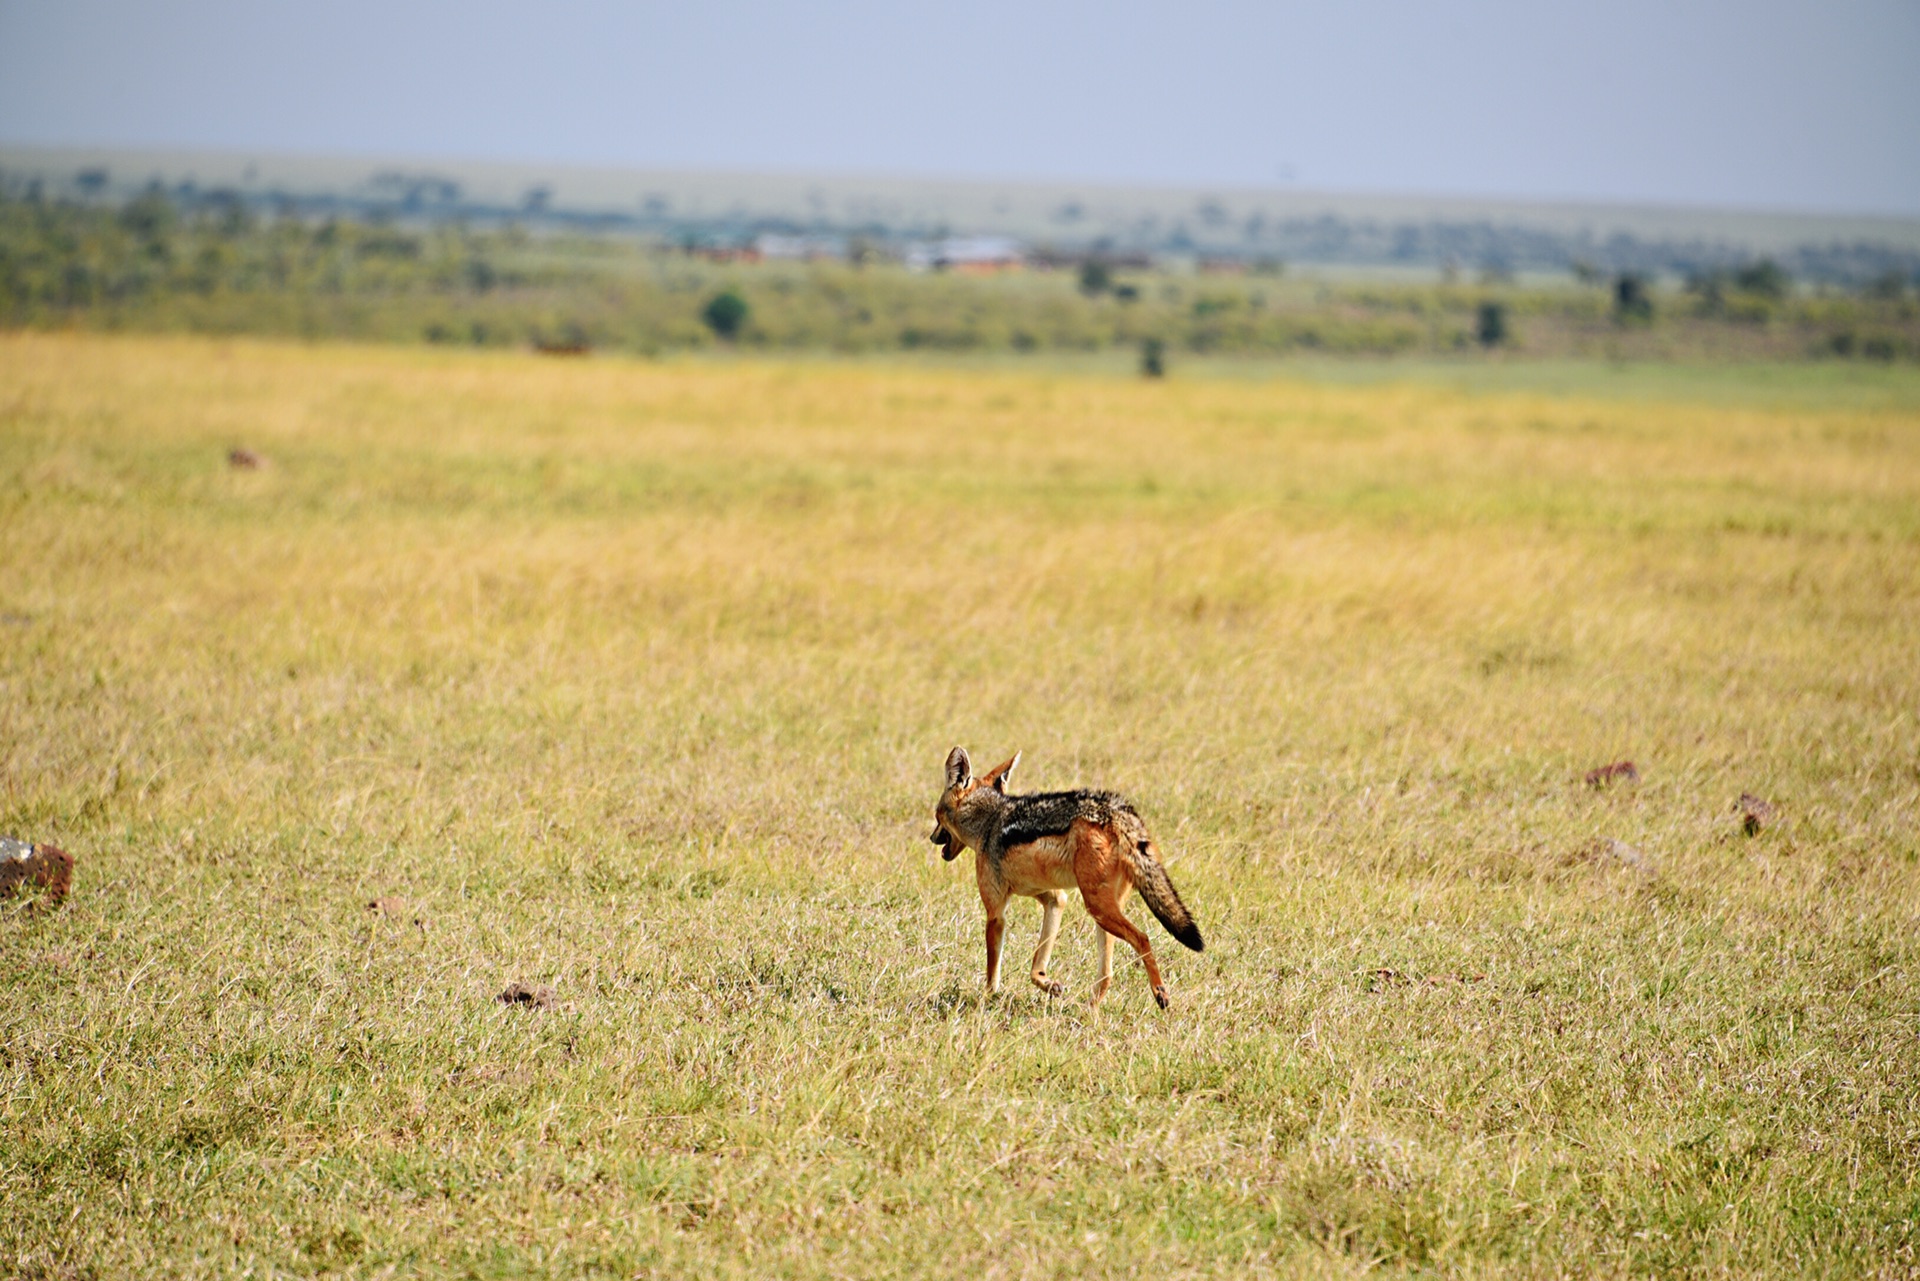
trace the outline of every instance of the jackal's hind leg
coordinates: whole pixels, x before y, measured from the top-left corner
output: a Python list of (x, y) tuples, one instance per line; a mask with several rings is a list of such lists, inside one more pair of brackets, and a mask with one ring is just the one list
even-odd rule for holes
[(1153, 996), (1161, 1009), (1169, 1008), (1170, 999), (1148, 937), (1125, 916), (1119, 905), (1119, 896), (1108, 887), (1100, 886), (1090, 895), (1083, 890), (1083, 898), (1090, 913), (1106, 933), (1117, 938), (1133, 947), (1145, 966)]
[(1047, 967), (1061, 924), (1065, 896), (1062, 891), (1054, 890), (1038, 896), (1043, 912), (1039, 940), (1031, 963), (1031, 981), (1049, 996), (1057, 997), (1064, 994), (1064, 986), (1048, 976)]
[(1098, 941), (1099, 967), (1099, 976), (1094, 987), (1090, 1004), (1094, 1007), (1098, 1007), (1105, 997), (1111, 985), (1113, 974), (1113, 951), (1114, 937), (1096, 924), (1095, 928)]

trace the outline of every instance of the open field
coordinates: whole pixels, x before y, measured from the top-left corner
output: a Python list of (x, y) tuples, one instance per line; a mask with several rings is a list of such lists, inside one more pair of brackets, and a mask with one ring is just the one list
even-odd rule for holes
[[(1876, 370), (1870, 395), (1820, 369), (1775, 374), (1777, 399), (1650, 382), (1643, 391), (1085, 374), (801, 362), (552, 360), (501, 352), (11, 334), (0, 342), (0, 830), (75, 852), (76, 893), (56, 912), (0, 904), (0, 1273), (41, 1277), (251, 1275), (1351, 1275), (1372, 1266), (1443, 1273), (1913, 1274), (1920, 1266), (1920, 414), (1912, 370)], [(980, 915), (970, 875), (925, 842), (945, 751), (957, 742), (990, 760), (1024, 747), (1022, 788), (1105, 784), (1139, 802), (1210, 945), (1196, 957), (1153, 928), (1175, 1003), (1155, 1011), (1137, 966), (1089, 1013), (1093, 928), (1074, 906), (1054, 962), (1072, 996), (1049, 1002), (1020, 978), (1037, 911), (1014, 915), (1007, 991), (980, 1000)], [(512, 980), (553, 985), (557, 1009), (509, 1009), (493, 999)], [(1642, 781), (1590, 791), (1583, 771), (1625, 756)], [(1751, 838), (1730, 809), (1744, 791), (1778, 806)], [(256, 472), (225, 465), (235, 444), (268, 458)]]

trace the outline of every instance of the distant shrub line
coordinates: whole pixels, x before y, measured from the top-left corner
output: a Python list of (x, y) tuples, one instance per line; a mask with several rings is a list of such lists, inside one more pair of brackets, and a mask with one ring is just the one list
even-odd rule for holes
[(1695, 279), (1665, 296), (1639, 275), (1576, 271), (1584, 286), (1523, 287), (1503, 278), (1432, 284), (1330, 284), (1266, 274), (1175, 275), (1093, 260), (1072, 269), (979, 276), (837, 262), (751, 264), (720, 262), (629, 238), (343, 220), (262, 220), (239, 201), (183, 211), (154, 191), (118, 207), (0, 197), (0, 326), (124, 329), (659, 353), (724, 345), (767, 351), (1018, 353), (1126, 351), (1230, 356), (1435, 354), (1478, 350), (1548, 354), (1711, 355), (1895, 360), (1920, 355), (1920, 314), (1909, 282), (1889, 276), (1856, 293), (1799, 294), (1771, 261)]

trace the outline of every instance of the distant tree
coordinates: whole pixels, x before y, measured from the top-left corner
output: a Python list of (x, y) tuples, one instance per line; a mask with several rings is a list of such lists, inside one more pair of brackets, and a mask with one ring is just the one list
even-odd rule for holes
[(1651, 320), (1653, 313), (1651, 294), (1646, 279), (1635, 272), (1621, 272), (1615, 277), (1613, 286), (1615, 319), (1624, 322), (1645, 322)]
[(188, 283), (191, 288), (204, 295), (210, 294), (222, 286), (233, 261), (233, 251), (231, 247), (217, 242), (202, 243), (192, 262), (188, 277)]
[(1096, 257), (1090, 257), (1082, 262), (1079, 272), (1079, 289), (1088, 296), (1092, 297), (1107, 292), (1112, 286), (1112, 276), (1110, 267), (1102, 260)]
[(97, 197), (103, 192), (109, 182), (109, 171), (104, 168), (89, 168), (77, 172), (75, 176), (75, 186), (87, 197)]
[(1756, 262), (1743, 266), (1736, 271), (1733, 278), (1735, 286), (1743, 292), (1773, 299), (1785, 297), (1790, 284), (1790, 277), (1772, 258), (1764, 258)]
[(1907, 284), (1906, 276), (1898, 269), (1889, 268), (1867, 284), (1863, 292), (1870, 297), (1886, 301), (1899, 301), (1904, 295)]
[(1112, 292), (1116, 300), (1123, 303), (1137, 302), (1140, 297), (1140, 291), (1138, 287), (1129, 283), (1121, 283), (1114, 286)]
[(1589, 261), (1582, 259), (1573, 261), (1570, 269), (1576, 280), (1581, 284), (1591, 286), (1600, 284), (1603, 280), (1603, 274), (1599, 268)]
[(202, 203), (213, 229), (217, 234), (229, 238), (237, 238), (251, 229), (252, 219), (244, 200), (237, 191), (222, 188), (209, 192)]
[(121, 209), (119, 217), (121, 224), (132, 234), (150, 240), (160, 239), (170, 230), (175, 220), (175, 211), (164, 190), (153, 183)]
[(1163, 378), (1165, 374), (1164, 343), (1159, 337), (1150, 337), (1143, 342), (1141, 350), (1140, 369), (1142, 376), (1151, 379)]
[(750, 307), (739, 294), (730, 289), (717, 294), (709, 300), (701, 314), (703, 320), (718, 337), (729, 342), (736, 339), (750, 313)]
[(1686, 291), (1699, 299), (1698, 308), (1701, 314), (1713, 316), (1721, 315), (1725, 310), (1725, 273), (1718, 269), (1691, 274), (1686, 283)]
[(1479, 304), (1477, 311), (1476, 336), (1482, 347), (1491, 348), (1505, 344), (1510, 339), (1506, 305), (1498, 301), (1485, 301)]

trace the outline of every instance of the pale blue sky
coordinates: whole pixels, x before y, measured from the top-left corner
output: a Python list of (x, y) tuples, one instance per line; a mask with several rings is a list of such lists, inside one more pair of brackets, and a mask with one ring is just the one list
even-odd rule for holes
[(1608, 200), (1920, 215), (1920, 1), (1629, 0), (1573, 5), (1507, 0), (1446, 4), (1385, 0), (1306, 4), (1115, 0), (1109, 3), (636, 3), (202, 0), (0, 0), (0, 142), (566, 162), (624, 167), (1001, 178)]

